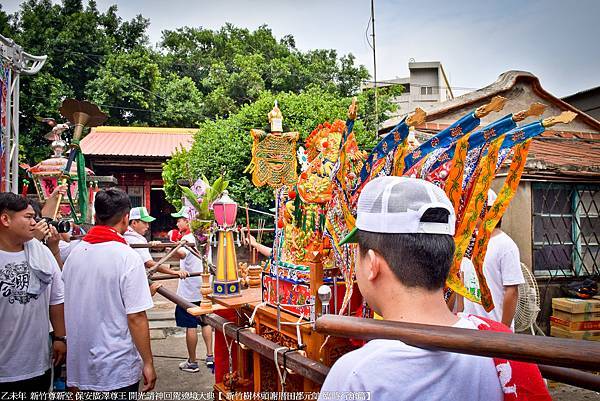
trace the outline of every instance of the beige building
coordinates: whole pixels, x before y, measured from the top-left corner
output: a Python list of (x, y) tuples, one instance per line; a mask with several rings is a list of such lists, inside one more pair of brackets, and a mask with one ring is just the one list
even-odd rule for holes
[[(427, 110), (433, 108), (437, 104), (454, 98), (454, 96), (444, 69), (441, 63), (437, 61), (429, 62), (416, 62), (412, 61), (408, 63), (409, 71), (409, 77), (378, 81), (377, 86), (384, 87), (401, 84), (404, 88), (402, 95), (391, 100), (399, 107), (395, 114), (402, 117), (417, 107)], [(374, 83), (370, 82), (362, 87), (366, 88), (370, 88), (374, 87)]]

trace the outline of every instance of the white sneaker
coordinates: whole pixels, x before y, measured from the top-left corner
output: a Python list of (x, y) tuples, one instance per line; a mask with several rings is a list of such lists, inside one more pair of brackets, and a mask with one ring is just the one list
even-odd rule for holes
[(199, 372), (199, 366), (197, 362), (193, 362), (193, 363), (188, 360), (185, 361), (179, 364), (179, 368), (183, 371), (194, 373)]

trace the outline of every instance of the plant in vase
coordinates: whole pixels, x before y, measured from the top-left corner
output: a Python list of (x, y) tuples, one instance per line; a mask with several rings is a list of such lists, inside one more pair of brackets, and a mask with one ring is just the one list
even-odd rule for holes
[(203, 268), (201, 292), (202, 296), (200, 307), (206, 309), (212, 309), (212, 303), (208, 296), (213, 292), (210, 283), (210, 270), (208, 264), (208, 258), (211, 232), (213, 228), (214, 214), (212, 207), (213, 202), (220, 197), (223, 192), (227, 187), (229, 182), (225, 180), (221, 175), (212, 185), (208, 185), (208, 181), (204, 176), (202, 179), (206, 185), (196, 186), (196, 189), (201, 187), (202, 191), (193, 192), (190, 188), (181, 186), (182, 193), (195, 210), (190, 221), (190, 227), (197, 243), (197, 248), (202, 257)]
[(189, 188), (181, 186), (182, 193), (195, 209), (195, 214), (190, 223), (190, 227), (195, 238), (200, 252), (204, 255), (208, 255), (209, 240), (214, 220), (214, 213), (212, 209), (212, 205), (222, 194), (224, 190), (228, 187), (229, 181), (223, 179), (222, 175), (214, 181), (212, 185), (208, 184), (206, 177), (202, 177), (202, 180), (207, 183), (203, 194), (196, 194)]

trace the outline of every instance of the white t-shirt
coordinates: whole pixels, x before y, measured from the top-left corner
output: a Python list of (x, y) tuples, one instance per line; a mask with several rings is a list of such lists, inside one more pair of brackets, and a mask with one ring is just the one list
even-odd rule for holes
[[(504, 286), (513, 285), (524, 283), (524, 278), (521, 268), (519, 251), (517, 245), (508, 235), (503, 232), (491, 236), (488, 246), (483, 265), (483, 271), (486, 281), (491, 293), (494, 304), (494, 309), (488, 313), (481, 305), (465, 299), (464, 302), (464, 313), (485, 317), (500, 322), (502, 318), (502, 312), (504, 297)], [(474, 294), (481, 295), (479, 286), (472, 261), (468, 261), (468, 263), (464, 263), (460, 266), (464, 273), (464, 281), (466, 289)]]
[(65, 284), (65, 317), (68, 342), (67, 365), (67, 384), (83, 390), (108, 391), (132, 385), (140, 380), (142, 365), (141, 359), (132, 339), (128, 324), (127, 315), (150, 309), (153, 305), (144, 266), (138, 254), (127, 245), (115, 241), (93, 244), (84, 241), (72, 251), (63, 269), (63, 280)]
[(64, 263), (70, 254), (73, 249), (82, 241), (80, 240), (73, 240), (69, 242), (61, 240), (59, 242), (59, 246), (60, 256), (63, 263), (64, 265)]
[[(129, 226), (127, 230), (123, 235), (125, 239), (129, 245), (136, 244), (146, 244), (148, 243), (145, 237), (141, 235), (135, 231)], [(153, 259), (150, 253), (149, 248), (131, 248), (140, 255), (144, 263), (148, 262), (153, 260)]]
[[(370, 340), (365, 346), (341, 357), (332, 367), (321, 389), (319, 400), (338, 399), (358, 399), (356, 392), (370, 392), (370, 399), (379, 401), (428, 400), (426, 401), (467, 400), (503, 401), (503, 394), (494, 363), (491, 358), (439, 351), (430, 351), (410, 346), (399, 340)], [(472, 329), (476, 329), (475, 325), (465, 318), (461, 318), (453, 327)]]
[[(185, 279), (179, 279), (177, 291), (177, 295), (178, 295), (191, 302), (201, 301), (202, 297), (200, 290), (202, 283), (202, 278), (198, 276), (196, 277), (189, 277)], [(187, 271), (190, 273), (201, 272), (203, 271), (202, 261), (182, 246), (181, 250), (186, 253), (186, 257), (180, 261), (180, 269)], [(195, 239), (192, 233), (190, 233), (183, 236), (182, 239), (193, 245), (195, 244)]]
[(52, 282), (41, 295), (34, 297), (27, 293), (31, 275), (30, 266), (25, 257), (25, 251), (11, 252), (0, 251), (0, 382), (11, 382), (24, 380), (43, 375), (51, 366), (50, 362), (49, 331), (50, 327), (49, 318), (49, 305), (62, 304), (64, 299), (64, 288), (59, 267), (50, 250), (43, 245), (43, 253), (52, 269)]

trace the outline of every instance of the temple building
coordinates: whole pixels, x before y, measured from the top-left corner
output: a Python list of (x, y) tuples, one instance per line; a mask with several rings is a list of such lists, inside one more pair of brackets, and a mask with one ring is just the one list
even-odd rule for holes
[(163, 189), (162, 166), (176, 150), (182, 148), (189, 149), (193, 142), (193, 136), (197, 132), (196, 128), (122, 127), (116, 126), (99, 126), (91, 129), (90, 133), (81, 141), (81, 147), (90, 168), (95, 171), (97, 175), (114, 176), (117, 180), (118, 186), (129, 194), (133, 206), (145, 206), (153, 217), (158, 218), (151, 226), (151, 238), (163, 238), (170, 229), (174, 228), (175, 222), (170, 213), (174, 211), (173, 207), (166, 201)]

